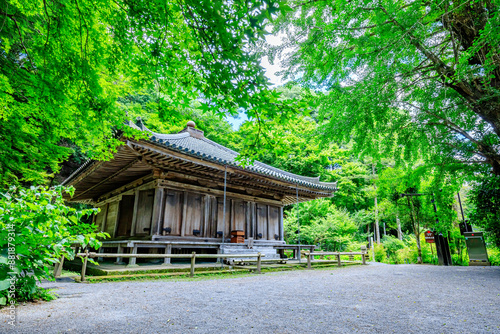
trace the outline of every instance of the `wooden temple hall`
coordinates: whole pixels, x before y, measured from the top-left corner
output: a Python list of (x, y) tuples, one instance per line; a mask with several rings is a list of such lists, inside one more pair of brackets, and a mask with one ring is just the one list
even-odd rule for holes
[[(299, 176), (256, 161), (251, 166), (241, 167), (236, 161), (238, 153), (205, 138), (203, 131), (197, 129), (191, 120), (183, 131), (173, 134), (161, 134), (152, 132), (139, 120), (131, 126), (147, 133), (149, 140), (122, 138), (123, 143), (110, 161), (88, 161), (64, 181), (63, 185), (76, 187), (75, 195), (69, 201), (89, 203), (101, 209), (93, 219), (101, 230), (107, 232), (112, 237), (105, 240), (101, 252), (118, 252), (145, 253), (149, 252), (184, 253), (191, 252), (236, 254), (262, 252), (268, 258), (279, 258), (285, 247), (283, 224), (283, 207), (290, 204), (312, 200), (319, 197), (331, 197), (336, 189), (336, 184), (320, 182), (319, 178)], [(135, 264), (135, 258), (131, 258), (129, 264)]]

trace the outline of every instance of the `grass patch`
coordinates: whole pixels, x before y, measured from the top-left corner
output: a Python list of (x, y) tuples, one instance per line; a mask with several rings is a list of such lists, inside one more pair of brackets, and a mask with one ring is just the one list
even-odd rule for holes
[[(255, 274), (246, 269), (227, 269), (222, 271), (218, 270), (201, 271), (195, 272), (195, 276), (191, 278), (189, 272), (150, 273), (137, 273), (133, 274), (97, 276), (86, 276), (86, 282), (90, 283), (113, 282), (140, 281), (165, 280), (170, 281), (194, 281), (214, 279), (223, 279), (239, 277), (247, 277)], [(307, 262), (303, 262), (302, 264), (297, 264), (269, 266), (262, 266), (261, 273), (266, 273), (296, 270), (307, 270)], [(330, 270), (340, 268), (334, 263), (313, 263), (313, 270)], [(361, 265), (358, 263), (350, 263), (342, 265), (346, 266)], [(244, 268), (244, 266), (239, 267)]]
[(58, 277), (72, 277), (79, 276), (82, 274), (80, 273), (75, 271), (65, 270), (63, 269), (60, 276)]

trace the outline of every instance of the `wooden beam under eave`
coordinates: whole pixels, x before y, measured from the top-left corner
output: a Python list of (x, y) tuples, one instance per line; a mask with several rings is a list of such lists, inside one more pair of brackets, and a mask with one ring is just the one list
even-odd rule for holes
[[(188, 191), (193, 191), (202, 194), (207, 194), (214, 195), (220, 197), (224, 196), (224, 191), (216, 189), (208, 188), (169, 180), (160, 179), (158, 182), (158, 186), (161, 187), (170, 188), (175, 190)], [(281, 201), (278, 201), (271, 199), (262, 198), (226, 191), (227, 196), (233, 198), (238, 198), (247, 201), (257, 202), (259, 203), (276, 205), (277, 206), (282, 206), (285, 204)]]
[(91, 187), (80, 193), (76, 196), (74, 198), (75, 200), (94, 189), (112, 179), (116, 177), (131, 167), (138, 162), (139, 162), (139, 158), (136, 158), (123, 167), (121, 168), (117, 171), (99, 182)]

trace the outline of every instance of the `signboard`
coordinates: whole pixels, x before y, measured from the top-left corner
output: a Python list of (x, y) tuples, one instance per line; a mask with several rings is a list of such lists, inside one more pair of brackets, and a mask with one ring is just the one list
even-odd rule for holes
[(428, 243), (435, 243), (434, 234), (434, 232), (430, 231), (426, 231), (425, 234), (425, 241)]
[(476, 265), (490, 265), (485, 244), (482, 232), (465, 232), (464, 234), (468, 252), (469, 256), (469, 266)]

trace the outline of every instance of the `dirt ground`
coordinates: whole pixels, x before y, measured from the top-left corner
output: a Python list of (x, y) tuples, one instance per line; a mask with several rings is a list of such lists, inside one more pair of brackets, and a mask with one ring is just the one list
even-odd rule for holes
[(45, 283), (45, 287), (55, 288), (59, 298), (55, 301), (20, 305), (16, 309), (17, 322), (15, 327), (8, 324), (8, 317), (5, 309), (0, 312), (0, 333), (393, 333), (500, 333), (500, 267), (444, 267), (425, 265), (372, 265), (357, 266), (324, 270), (277, 272), (220, 279), (212, 278), (181, 280), (101, 283), (97, 284), (81, 284), (66, 282)]

